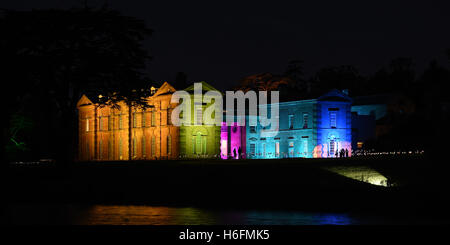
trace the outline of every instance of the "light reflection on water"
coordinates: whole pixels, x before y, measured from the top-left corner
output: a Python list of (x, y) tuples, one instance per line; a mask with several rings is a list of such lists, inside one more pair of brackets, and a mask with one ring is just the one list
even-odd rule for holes
[(83, 225), (212, 225), (216, 224), (221, 225), (227, 224), (246, 225), (343, 225), (358, 224), (358, 221), (345, 214), (331, 214), (279, 211), (217, 211), (193, 208), (179, 208), (163, 207), (141, 206), (118, 206), (96, 205), (87, 210), (76, 223)]
[(449, 224), (449, 219), (430, 216), (417, 216), (413, 214), (401, 215), (383, 215), (356, 213), (331, 213), (309, 212), (277, 210), (232, 210), (183, 207), (150, 206), (140, 205), (88, 205), (66, 204), (38, 204), (13, 204), (4, 206), (3, 217), (0, 217), (0, 224), (25, 225), (65, 225), (69, 224), (80, 225), (372, 225), (395, 224)]

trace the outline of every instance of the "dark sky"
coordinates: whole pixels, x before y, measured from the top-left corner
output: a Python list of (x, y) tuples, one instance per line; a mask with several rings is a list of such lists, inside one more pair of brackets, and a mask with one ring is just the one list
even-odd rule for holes
[[(417, 3), (410, 1), (331, 1), (286, 2), (276, 1), (264, 3), (253, 3), (241, 1), (237, 3), (213, 1), (198, 3), (191, 1), (129, 1), (109, 0), (109, 6), (125, 14), (144, 19), (149, 27), (156, 32), (146, 43), (153, 58), (148, 68), (151, 77), (159, 81), (173, 81), (178, 70), (187, 73), (189, 82), (206, 81), (220, 89), (225, 89), (245, 76), (263, 72), (282, 73), (290, 59), (301, 59), (305, 61), (305, 71), (309, 76), (322, 67), (330, 65), (353, 65), (366, 75), (388, 64), (392, 58), (403, 56), (414, 58), (419, 73), (430, 60), (436, 58), (442, 64), (446, 63), (445, 50), (450, 47), (450, 1), (424, 1)], [(0, 7), (12, 9), (50, 8), (67, 8), (73, 6), (83, 6), (83, 1), (15, 0), (10, 2), (2, 1)], [(89, 6), (99, 6), (105, 1), (88, 1)]]

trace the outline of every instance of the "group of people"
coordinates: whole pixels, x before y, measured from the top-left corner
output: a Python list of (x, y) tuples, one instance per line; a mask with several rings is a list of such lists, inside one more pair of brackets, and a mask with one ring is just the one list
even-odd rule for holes
[(342, 149), (339, 151), (340, 150), (336, 150), (335, 157), (338, 158), (349, 157), (349, 153), (348, 149)]

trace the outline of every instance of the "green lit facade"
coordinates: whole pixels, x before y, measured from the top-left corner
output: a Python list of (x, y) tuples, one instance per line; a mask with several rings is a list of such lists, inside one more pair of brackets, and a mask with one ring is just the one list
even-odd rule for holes
[[(180, 140), (179, 144), (180, 148), (180, 156), (183, 158), (218, 158), (220, 154), (220, 139), (221, 127), (212, 125), (195, 125), (195, 120), (197, 120), (198, 112), (195, 111), (194, 103), (194, 84), (184, 90), (191, 95), (191, 126), (180, 126)], [(202, 93), (204, 94), (209, 91), (219, 91), (205, 82), (201, 82), (202, 86)], [(203, 103), (202, 106), (202, 113), (211, 104)]]

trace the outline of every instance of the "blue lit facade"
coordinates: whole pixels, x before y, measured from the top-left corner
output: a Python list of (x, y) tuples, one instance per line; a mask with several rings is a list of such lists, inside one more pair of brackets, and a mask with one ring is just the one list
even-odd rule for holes
[(336, 90), (334, 90), (316, 99), (285, 102), (279, 103), (279, 127), (278, 134), (273, 137), (262, 137), (261, 132), (262, 128), (259, 124), (255, 127), (249, 126), (247, 116), (246, 127), (246, 148), (247, 158), (254, 159), (287, 158), (321, 158), (336, 157), (336, 151), (347, 150), (351, 156), (351, 106), (352, 100), (347, 95)]

